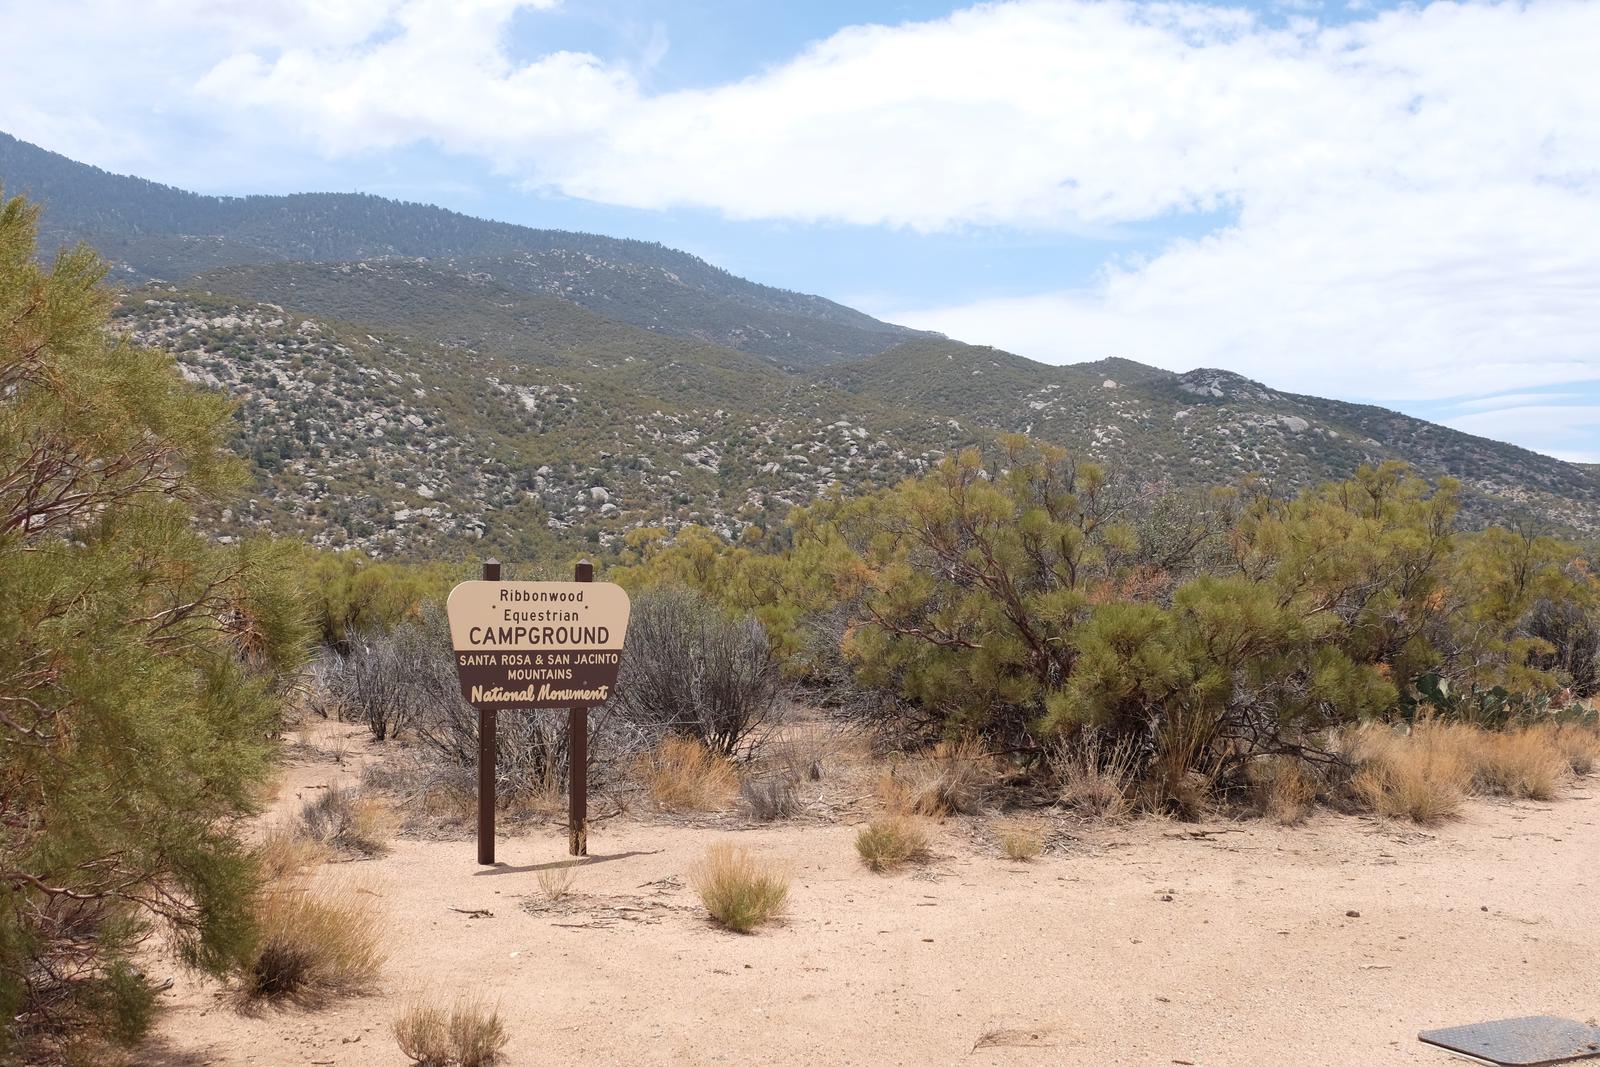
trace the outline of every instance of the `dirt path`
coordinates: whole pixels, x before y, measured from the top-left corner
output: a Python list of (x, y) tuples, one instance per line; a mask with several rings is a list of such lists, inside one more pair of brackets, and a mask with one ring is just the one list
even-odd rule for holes
[[(1296, 830), (1253, 822), (1196, 827), (1150, 820), (1084, 833), (1025, 866), (999, 859), (973, 822), (945, 824), (934, 864), (908, 874), (873, 876), (855, 859), (851, 827), (782, 825), (730, 832), (615, 820), (597, 829), (570, 898), (550, 908), (534, 868), (563, 859), (563, 828), (500, 842), (500, 868), (476, 868), (471, 842), (398, 841), (387, 858), (329, 867), (323, 876), (353, 878), (379, 895), (389, 916), (388, 963), (381, 993), (317, 1012), (277, 1011), (241, 1017), (210, 986), (182, 977), (167, 999), (156, 1064), (395, 1066), (404, 1062), (386, 1029), (394, 1004), (416, 990), (481, 990), (498, 1000), (512, 1032), (508, 1064), (791, 1064), (1310, 1065), (1444, 1064), (1448, 1059), (1415, 1043), (1418, 1029), (1519, 1014), (1600, 1015), (1600, 791), (1593, 780), (1557, 804), (1472, 803), (1462, 821), (1426, 833), (1380, 820), (1324, 815)], [(794, 877), (786, 923), (746, 938), (716, 930), (703, 919), (682, 876), (708, 843), (729, 837), (790, 864)], [(290, 766), (279, 805), (353, 772), (357, 759)]]

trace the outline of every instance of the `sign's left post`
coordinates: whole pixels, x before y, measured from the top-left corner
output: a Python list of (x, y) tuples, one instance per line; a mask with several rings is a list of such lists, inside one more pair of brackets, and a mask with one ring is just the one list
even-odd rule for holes
[[(495, 865), (495, 831), (497, 732), (497, 712), (494, 708), (480, 706), (478, 710), (478, 791), (477, 856), (479, 865), (491, 866)], [(482, 581), (495, 582), (501, 581), (501, 566), (498, 560), (490, 559), (482, 563)]]

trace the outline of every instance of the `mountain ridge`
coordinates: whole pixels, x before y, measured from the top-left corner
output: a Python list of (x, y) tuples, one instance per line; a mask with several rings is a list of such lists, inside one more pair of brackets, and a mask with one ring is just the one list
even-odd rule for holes
[[(85, 239), (121, 268), (116, 274), (123, 282), (180, 281), (207, 270), (269, 262), (346, 262), (392, 257), (447, 261), (462, 273), (498, 274), (514, 288), (556, 295), (633, 324), (741, 348), (786, 365), (854, 358), (881, 350), (898, 339), (927, 334), (881, 321), (825, 298), (750, 282), (688, 253), (658, 243), (572, 231), (541, 229), (473, 217), (440, 207), (356, 193), (308, 193), (230, 197), (208, 196), (85, 165), (0, 132), (0, 184), (44, 203), (40, 247), (50, 249)], [(575, 261), (592, 278), (599, 264), (619, 274), (619, 284), (596, 288), (573, 285)], [(683, 308), (685, 292), (697, 297)]]
[[(481, 539), (505, 554), (542, 553), (558, 542), (612, 546), (641, 526), (705, 525), (730, 538), (777, 524), (788, 509), (832, 490), (869, 491), (920, 473), (952, 451), (1018, 432), (1065, 446), (1148, 485), (1187, 490), (1254, 479), (1285, 495), (1350, 474), (1360, 465), (1399, 458), (1429, 477), (1459, 477), (1468, 523), (1533, 521), (1562, 530), (1600, 533), (1600, 472), (1375, 407), (1285, 392), (1218, 367), (1174, 372), (1115, 357), (1061, 366), (893, 326), (824, 300), (755, 285), (685, 254), (641, 242), (521, 228), (376, 198), (317, 193), (250, 203), (292, 213), (272, 248), (257, 247), (262, 214), (210, 236), (178, 233), (198, 203), (239, 204), (102, 173), (0, 135), (0, 184), (22, 190), (9, 161), (23, 154), (53, 194), (43, 218), (54, 236), (157, 257), (182, 252), (192, 270), (181, 279), (152, 281), (125, 269), (118, 325), (136, 340), (172, 350), (189, 379), (228, 392), (239, 404), (234, 448), (254, 467), (255, 496), (208, 519), (221, 537), (269, 530), (386, 555), (454, 553)], [(336, 198), (339, 229), (374, 217), (373, 233), (332, 234), (313, 209)], [(307, 248), (374, 254), (341, 260), (286, 258)], [(387, 241), (394, 225), (431, 246)], [(466, 239), (486, 226), (487, 245)]]

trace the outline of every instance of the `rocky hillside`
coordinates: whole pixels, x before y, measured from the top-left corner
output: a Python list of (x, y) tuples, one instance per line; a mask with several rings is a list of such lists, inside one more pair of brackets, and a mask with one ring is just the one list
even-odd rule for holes
[(298, 281), (340, 268), (313, 266), (228, 274), (257, 283), (256, 299), (154, 286), (128, 293), (116, 320), (134, 339), (175, 351), (185, 376), (239, 399), (236, 450), (250, 458), (258, 480), (248, 502), (211, 518), (225, 537), (264, 531), (298, 534), (321, 546), (356, 547), (381, 555), (453, 552), (482, 540), (509, 558), (539, 558), (554, 542), (610, 545), (633, 527), (700, 524), (735, 538), (746, 526), (776, 524), (787, 510), (838, 483), (859, 489), (892, 484), (976, 437), (950, 420), (931, 420), (787, 374), (744, 352), (662, 337), (609, 321), (561, 301), (498, 291), (468, 319), (433, 318), (461, 296), (447, 287), (441, 304), (432, 304), (416, 268), (383, 264), (361, 270), (360, 292), (380, 303), (412, 295), (401, 322), (354, 324), (320, 311), (264, 299), (267, 278)]
[(1380, 408), (1283, 392), (1224, 370), (1204, 369), (1178, 374), (1119, 359), (1066, 366), (1042, 365), (1005, 352), (941, 340), (904, 344), (867, 360), (817, 371), (814, 378), (878, 402), (940, 412), (989, 429), (1020, 432), (1056, 442), (1131, 470), (1156, 473), (1175, 484), (1219, 484), (1253, 474), (1284, 494), (1349, 473), (1362, 464), (1399, 458), (1431, 476), (1450, 475), (1464, 482), (1467, 516), (1477, 521), (1509, 520), (1524, 513), (1554, 525), (1583, 530), (1600, 530), (1600, 479), (1593, 470)]
[(0, 135), (0, 185), (46, 199), (47, 243), (84, 238), (120, 263), (126, 290), (117, 323), (138, 340), (176, 352), (184, 374), (239, 400), (235, 448), (254, 465), (258, 485), (245, 502), (209, 518), (221, 537), (271, 530), (383, 554), (431, 554), (490, 548), (511, 558), (536, 559), (558, 543), (614, 544), (634, 527), (699, 523), (736, 538), (836, 485), (852, 492), (887, 485), (922, 470), (950, 451), (1013, 431), (1064, 444), (1142, 483), (1198, 488), (1258, 476), (1285, 494), (1390, 457), (1464, 482), (1471, 521), (1535, 520), (1569, 530), (1600, 533), (1600, 476), (1595, 471), (1372, 407), (1290, 394), (1218, 369), (1176, 374), (1119, 359), (1061, 367), (900, 329), (822, 299), (759, 286), (660, 245), (488, 223), (434, 208), (350, 195), (212, 198), (107, 174)]

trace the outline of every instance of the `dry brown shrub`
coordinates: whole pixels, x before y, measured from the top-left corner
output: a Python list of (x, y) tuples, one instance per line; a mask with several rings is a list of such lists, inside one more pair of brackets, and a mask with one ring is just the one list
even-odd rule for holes
[(959, 740), (939, 742), (927, 756), (905, 760), (880, 779), (877, 793), (886, 810), (939, 818), (951, 813), (976, 814), (981, 810), (985, 793), (998, 777), (994, 759), (982, 742), (974, 737)]
[(385, 854), (400, 823), (392, 808), (380, 798), (350, 787), (334, 786), (304, 804), (299, 816), (304, 833), (312, 840), (346, 855), (370, 857)]
[(1282, 825), (1298, 825), (1310, 814), (1318, 795), (1318, 782), (1302, 760), (1286, 755), (1276, 755), (1257, 761), (1252, 765), (1250, 783), (1258, 806), (1265, 816)]
[(1594, 773), (1596, 767), (1600, 765), (1600, 729), (1577, 723), (1563, 723), (1548, 728), (1551, 742), (1564, 756), (1574, 774), (1584, 776)]
[(509, 1039), (497, 1009), (476, 996), (461, 997), (448, 1007), (433, 997), (419, 996), (407, 1002), (391, 1023), (391, 1030), (403, 1054), (421, 1067), (487, 1067), (496, 1062)]
[(1045, 846), (1045, 830), (1037, 821), (1028, 819), (1013, 819), (1001, 823), (997, 829), (997, 836), (1003, 853), (1009, 859), (1020, 862), (1032, 861), (1043, 853)]
[(741, 847), (727, 843), (718, 843), (710, 847), (703, 858), (690, 872), (690, 880), (712, 918), (725, 927), (740, 933), (748, 933), (777, 916), (786, 902), (789, 878), (786, 872)]
[(1216, 721), (1203, 713), (1173, 714), (1164, 720), (1157, 735), (1155, 755), (1142, 776), (1141, 804), (1151, 810), (1173, 814), (1183, 820), (1196, 820), (1207, 814), (1213, 808), (1213, 791), (1222, 754), (1213, 749)]
[(288, 881), (269, 885), (261, 894), (257, 906), (258, 942), (242, 977), (239, 992), (246, 1001), (279, 1000), (315, 1004), (335, 995), (367, 992), (375, 982), (384, 957), (380, 947), (380, 921), (371, 896), (346, 883), (306, 887)]
[(1079, 815), (1090, 818), (1117, 819), (1126, 816), (1130, 809), (1135, 780), (1135, 752), (1131, 740), (1126, 738), (1110, 743), (1100, 731), (1086, 731), (1074, 739), (1060, 743), (1051, 751), (1051, 762), (1059, 784), (1059, 797), (1062, 804)]
[(679, 737), (668, 737), (637, 761), (636, 770), (650, 799), (661, 809), (667, 811), (710, 811), (727, 809), (731, 805), (739, 787), (738, 776), (728, 761), (716, 755), (697, 740)]
[(830, 776), (847, 751), (848, 742), (836, 729), (817, 723), (804, 723), (785, 728), (781, 734), (764, 744), (760, 751), (761, 763), (773, 769), (774, 773), (795, 782), (822, 781)]
[(391, 1021), (391, 1031), (403, 1055), (421, 1067), (448, 1067), (454, 1062), (454, 1051), (450, 1043), (449, 1014), (446, 1008), (433, 999), (419, 996), (407, 1002)]
[(903, 812), (889, 811), (872, 820), (857, 836), (856, 849), (861, 858), (872, 871), (881, 872), (893, 870), (909, 862), (920, 862), (929, 858), (929, 834), (923, 821), (919, 817)]
[(1433, 823), (1455, 815), (1473, 781), (1473, 761), (1458, 729), (1425, 722), (1406, 734), (1373, 723), (1354, 729), (1347, 738), (1347, 750), (1357, 769), (1350, 784), (1358, 799), (1373, 812), (1393, 817), (1409, 818), (1419, 823)]
[(1474, 779), (1477, 790), (1490, 794), (1537, 800), (1551, 800), (1572, 772), (1568, 755), (1557, 742), (1552, 731), (1538, 728), (1493, 732), (1458, 726), (1462, 748), (1474, 762)]
[(741, 783), (739, 793), (740, 804), (752, 817), (762, 821), (773, 821), (791, 817), (799, 812), (801, 803), (795, 787), (795, 781), (781, 772), (766, 777), (748, 776)]

